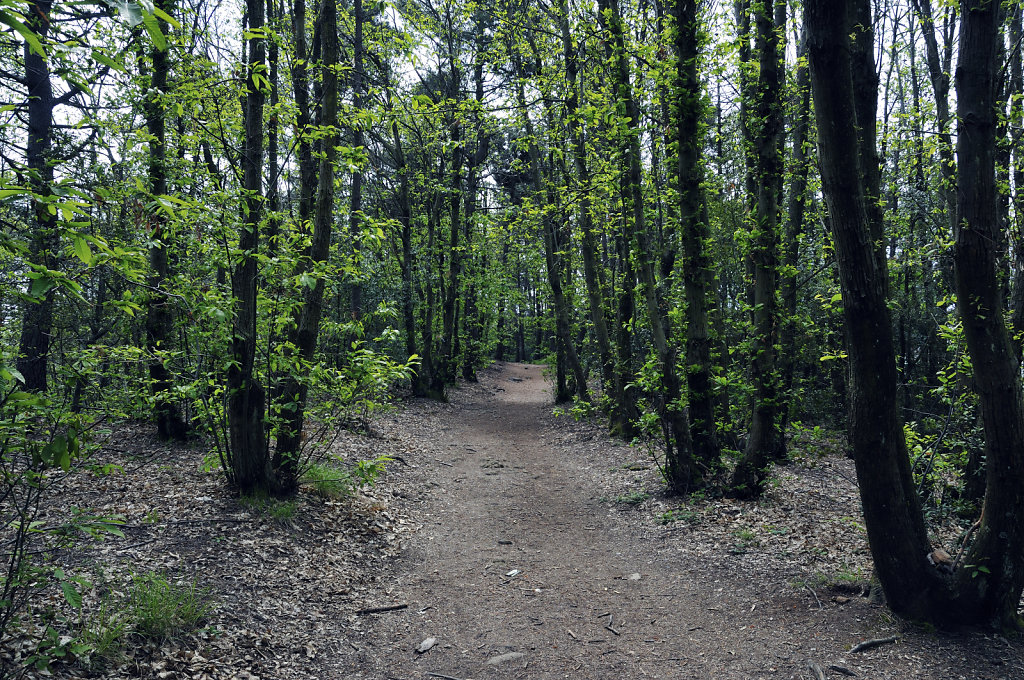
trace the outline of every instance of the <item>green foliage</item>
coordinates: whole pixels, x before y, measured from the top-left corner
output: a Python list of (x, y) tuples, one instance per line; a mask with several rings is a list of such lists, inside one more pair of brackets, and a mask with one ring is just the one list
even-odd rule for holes
[(152, 572), (133, 575), (127, 598), (127, 614), (132, 622), (132, 632), (145, 638), (162, 640), (184, 631), (194, 629), (214, 608), (209, 598), (210, 590), (200, 587), (193, 581), (175, 584), (169, 581), (166, 575)]
[(298, 502), (293, 499), (277, 499), (262, 491), (257, 491), (250, 494), (243, 494), (239, 499), (239, 505), (255, 513), (269, 518), (277, 522), (286, 523), (293, 519), (298, 509)]
[(650, 498), (650, 494), (638, 489), (616, 497), (613, 501), (617, 504), (631, 506), (635, 506), (639, 505)]
[(699, 520), (699, 513), (694, 509), (687, 507), (679, 507), (666, 511), (658, 516), (658, 523), (664, 525), (672, 524), (679, 522), (686, 524), (693, 524)]

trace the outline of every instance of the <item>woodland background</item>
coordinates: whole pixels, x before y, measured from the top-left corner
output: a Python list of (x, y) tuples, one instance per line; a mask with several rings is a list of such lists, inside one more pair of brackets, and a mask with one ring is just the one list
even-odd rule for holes
[[(787, 458), (787, 436), (815, 427), (848, 432), (881, 589), (895, 611), (939, 624), (990, 623), (1015, 628), (1024, 580), (1024, 485), (1024, 420), (1018, 328), (1024, 328), (1022, 123), (1024, 14), (1018, 2), (840, 2), (546, 1), (262, 2), (77, 3), (0, 0), (0, 453), (5, 541), (0, 631), (8, 629), (39, 582), (58, 583), (73, 602), (76, 582), (45, 567), (46, 546), (81, 532), (117, 532), (116, 520), (75, 508), (64, 526), (40, 526), (34, 515), (54, 480), (88, 465), (92, 435), (125, 419), (151, 420), (166, 439), (200, 435), (211, 447), (207, 463), (242, 493), (288, 497), (319, 464), (337, 428), (362, 428), (400, 387), (434, 399), (493, 359), (550, 363), (557, 399), (581, 416), (600, 414), (616, 436), (653, 443), (669, 492), (758, 496), (773, 462)], [(954, 557), (931, 551), (927, 522), (952, 515), (976, 522)], [(380, 463), (368, 462), (351, 473), (355, 484), (373, 480)]]

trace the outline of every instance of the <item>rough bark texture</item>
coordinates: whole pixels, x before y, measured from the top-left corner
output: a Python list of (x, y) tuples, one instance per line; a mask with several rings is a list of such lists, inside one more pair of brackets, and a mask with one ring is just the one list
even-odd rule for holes
[[(150, 390), (154, 398), (154, 413), (160, 438), (181, 440), (187, 435), (187, 428), (176, 402), (171, 396), (172, 378), (166, 362), (174, 325), (174, 310), (164, 289), (170, 274), (168, 251), (171, 243), (166, 216), (162, 210), (154, 209), (149, 216), (150, 239), (149, 256), (151, 271), (148, 281), (150, 290), (147, 308), (146, 329), (147, 352), (150, 356), (149, 365)], [(169, 67), (168, 50), (154, 46), (151, 52), (152, 74), (144, 107), (149, 136), (149, 166), (150, 192), (155, 196), (162, 196), (168, 192), (164, 98), (168, 91), (168, 75)], [(169, 15), (173, 12), (172, 2), (165, 0), (156, 5)], [(159, 19), (160, 30), (167, 34), (168, 24)]]
[[(232, 360), (227, 377), (228, 393), (227, 416), (229, 435), (229, 451), (232, 481), (244, 492), (255, 490), (271, 490), (273, 483), (265, 432), (265, 391), (255, 372), (257, 309), (259, 229), (263, 208), (262, 182), (263, 140), (264, 125), (263, 116), (265, 96), (256, 77), (265, 67), (265, 39), (255, 36), (249, 39), (244, 102), (244, 145), (241, 153), (243, 176), (243, 203), (238, 247), (239, 259), (232, 272), (231, 280), (234, 308), (231, 349)], [(247, 0), (246, 6), (250, 29), (257, 31), (265, 25), (263, 0)]]
[[(35, 195), (44, 196), (51, 194), (55, 171), (50, 159), (53, 129), (54, 99), (47, 58), (35, 52), (26, 41), (24, 49), (25, 71), (24, 81), (28, 95), (27, 111), (28, 121), (26, 159), (29, 172), (29, 185)], [(37, 301), (25, 303), (17, 362), (17, 367), (25, 380), (25, 388), (30, 391), (46, 391), (48, 384), (47, 369), (52, 326), (54, 297), (52, 291), (46, 291)], [(29, 261), (35, 268), (56, 269), (59, 243), (56, 216), (49, 212), (47, 203), (33, 197), (32, 206), (34, 219), (29, 247)], [(30, 2), (27, 9), (27, 27), (38, 35), (41, 42), (45, 42), (50, 28), (51, 0)]]
[(995, 181), (995, 154), (998, 14), (995, 2), (975, 0), (964, 3), (959, 42), (960, 57), (956, 75), (958, 130), (957, 142), (958, 182), (954, 258), (959, 310), (970, 355), (984, 428), (987, 481), (983, 518), (976, 538), (957, 577), (959, 618), (972, 622), (994, 622), (1007, 628), (1021, 623), (1017, 610), (1024, 585), (1024, 498), (1024, 397), (1020, 377), (1020, 366), (1004, 320), (1001, 286), (997, 274), (997, 191)]
[[(837, 3), (830, 0), (806, 0), (805, 9), (811, 80), (818, 126), (820, 171), (836, 248), (851, 370), (851, 424), (852, 444), (865, 521), (877, 575), (890, 607), (902, 614), (929, 619), (944, 589), (936, 571), (926, 562), (930, 547), (911, 473), (901, 422), (897, 410), (897, 376), (891, 322), (887, 305), (885, 263), (875, 257), (859, 150), (857, 112), (849, 46), (849, 27), (834, 17), (845, 16), (849, 2)], [(875, 92), (856, 92), (856, 96), (875, 97)]]
[[(339, 59), (337, 31), (337, 10), (334, 2), (323, 2), (321, 10), (322, 93), (321, 124), (325, 131), (324, 143), (317, 173), (318, 178), (311, 245), (296, 268), (296, 275), (314, 268), (326, 260), (329, 253), (333, 223), (334, 189), (334, 169), (338, 139), (338, 85), (337, 66)], [(296, 358), (299, 363), (284, 380), (281, 403), (290, 406), (282, 411), (282, 424), (277, 443), (273, 464), (280, 487), (285, 491), (293, 490), (297, 486), (307, 390), (307, 383), (298, 379), (299, 375), (306, 372), (305, 365), (312, 361), (316, 349), (322, 312), (325, 283), (324, 278), (318, 278), (313, 288), (305, 288), (303, 303), (295, 312), (295, 317), (289, 340), (296, 350)]]
[(777, 266), (779, 239), (779, 201), (782, 166), (781, 144), (783, 128), (782, 89), (782, 52), (772, 4), (766, 0), (755, 11), (759, 65), (756, 106), (758, 122), (753, 139), (757, 162), (756, 216), (753, 226), (751, 255), (754, 273), (751, 378), (754, 385), (754, 401), (746, 448), (731, 480), (731, 493), (740, 497), (752, 497), (761, 493), (771, 460), (780, 456), (782, 434), (778, 425), (778, 380), (775, 345), (778, 339)]
[(672, 9), (675, 25), (675, 42), (677, 65), (675, 89), (676, 107), (677, 178), (679, 195), (679, 214), (683, 251), (682, 256), (684, 287), (686, 299), (686, 358), (689, 413), (693, 444), (694, 486), (701, 486), (720, 465), (721, 452), (714, 410), (715, 397), (712, 379), (711, 342), (708, 313), (708, 291), (713, 286), (714, 276), (706, 249), (706, 242), (709, 237), (709, 216), (703, 187), (704, 175), (701, 153), (704, 143), (701, 121), (705, 115), (702, 86), (698, 76), (698, 62), (701, 44), (696, 0), (675, 0)]

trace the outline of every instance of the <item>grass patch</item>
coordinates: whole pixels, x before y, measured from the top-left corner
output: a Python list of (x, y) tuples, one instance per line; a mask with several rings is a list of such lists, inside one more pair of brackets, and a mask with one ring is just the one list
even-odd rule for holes
[(699, 516), (695, 510), (689, 508), (681, 507), (669, 510), (659, 515), (658, 520), (659, 524), (666, 525), (678, 522), (689, 524), (695, 523)]
[(647, 493), (640, 490), (635, 490), (626, 494), (620, 495), (613, 500), (617, 504), (633, 506), (637, 506), (650, 498), (650, 494)]
[(160, 640), (168, 638), (178, 633), (196, 628), (212, 609), (208, 589), (199, 588), (194, 581), (183, 584), (172, 584), (164, 574), (149, 572), (133, 577), (127, 600), (127, 613), (133, 623), (132, 632), (146, 638)]
[(244, 508), (279, 522), (287, 522), (295, 517), (299, 504), (294, 500), (282, 500), (276, 499), (264, 493), (243, 494), (239, 499), (239, 504)]
[(355, 484), (350, 473), (335, 466), (317, 463), (310, 466), (303, 476), (301, 481), (311, 489), (312, 493), (320, 497), (331, 500), (336, 500), (350, 496), (355, 488)]

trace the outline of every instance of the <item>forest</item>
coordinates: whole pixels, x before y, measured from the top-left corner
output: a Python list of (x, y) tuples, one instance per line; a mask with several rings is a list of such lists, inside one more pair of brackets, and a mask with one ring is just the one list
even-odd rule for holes
[[(666, 495), (757, 502), (806, 432), (834, 432), (853, 462), (876, 589), (894, 614), (943, 629), (967, 625), (1018, 631), (1024, 578), (1024, 143), (1024, 5), (1014, 0), (344, 0), (0, 0), (0, 557), (0, 638), (23, 635), (24, 614), (49, 587), (80, 608), (83, 583), (47, 561), (82, 538), (124, 537), (117, 518), (61, 498), (63, 483), (118, 474), (94, 456), (127, 423), (143, 423), (162, 439), (202, 447), (204, 469), (241, 498), (292, 499), (329, 456), (338, 431), (369, 432), (376, 417), (407, 397), (442, 401), (495, 361), (544, 364), (559, 411), (601, 423), (610, 435), (650, 451)], [(936, 547), (933, 528), (950, 517), (966, 526), (952, 546)], [(384, 460), (367, 460), (351, 470), (353, 485), (370, 484), (383, 470)], [(46, 666), (62, 648), (53, 642), (32, 659)]]

